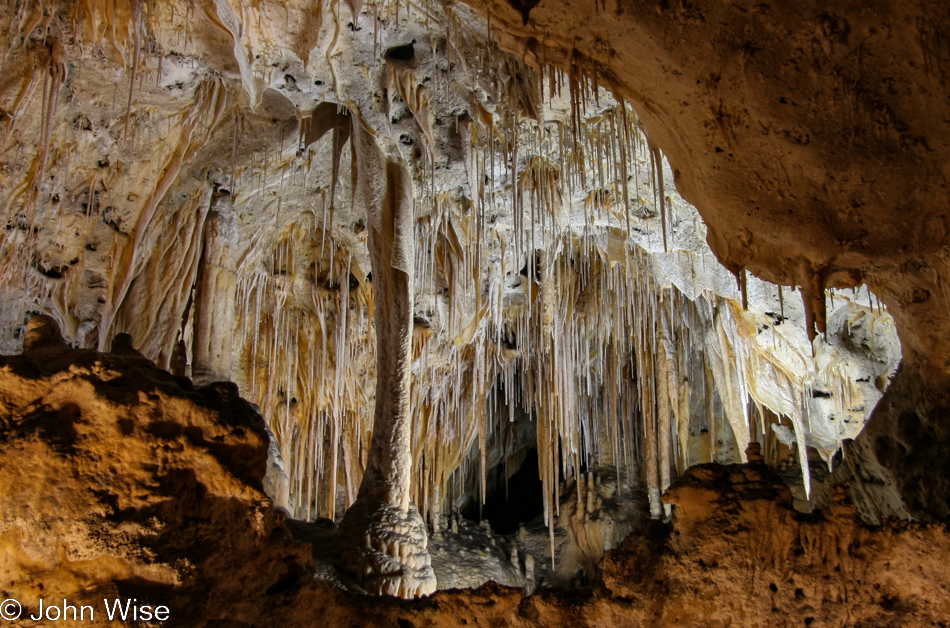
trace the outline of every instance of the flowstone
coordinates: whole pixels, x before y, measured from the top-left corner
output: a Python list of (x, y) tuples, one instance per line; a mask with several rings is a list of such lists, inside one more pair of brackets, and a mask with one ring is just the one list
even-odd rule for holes
[(436, 589), (436, 580), (427, 546), (427, 535), (424, 521), (415, 506), (410, 505), (407, 510), (391, 506), (376, 498), (361, 498), (346, 512), (340, 526), (340, 536), (345, 546), (345, 569), (360, 582), (367, 592), (378, 595), (390, 595), (405, 598), (412, 598), (432, 594)]

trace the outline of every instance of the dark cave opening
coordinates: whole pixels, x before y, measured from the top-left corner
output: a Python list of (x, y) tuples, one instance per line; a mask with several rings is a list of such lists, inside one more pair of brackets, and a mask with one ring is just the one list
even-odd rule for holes
[(463, 510), (462, 515), (469, 520), (487, 520), (495, 533), (504, 535), (515, 533), (521, 524), (531, 521), (543, 512), (543, 487), (539, 472), (538, 453), (536, 448), (530, 448), (526, 453), (523, 461), (517, 471), (508, 479), (507, 490), (505, 484), (506, 469), (503, 463), (491, 469), (487, 476), (486, 500), (479, 517), (479, 505), (477, 500), (470, 500)]

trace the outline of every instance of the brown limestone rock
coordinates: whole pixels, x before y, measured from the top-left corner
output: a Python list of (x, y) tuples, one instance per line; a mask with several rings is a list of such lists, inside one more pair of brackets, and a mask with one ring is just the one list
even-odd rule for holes
[(695, 465), (665, 493), (665, 501), (674, 506), (671, 524), (638, 539), (629, 539), (623, 549), (608, 554), (603, 566), (605, 584), (615, 595), (650, 600), (654, 625), (697, 626), (808, 625), (926, 625), (941, 620), (949, 609), (943, 597), (950, 586), (950, 571), (946, 566), (950, 535), (942, 524), (927, 526), (890, 521), (876, 529), (860, 523), (847, 490), (834, 488), (830, 508), (806, 516), (792, 509), (789, 489), (764, 465)]
[(170, 607), (173, 625), (201, 625), (201, 618), (232, 615), (239, 597), (262, 595), (271, 587), (288, 586), (310, 573), (306, 548), (294, 543), (261, 487), (267, 461), (267, 440), (262, 419), (238, 396), (236, 386), (217, 385), (195, 391), (126, 347), (123, 355), (70, 349), (59, 340), (59, 328), (49, 317), (33, 317), (25, 356), (0, 357), (0, 556), (0, 597), (19, 599), (25, 610), (36, 613), (40, 599), (93, 604), (97, 626), (106, 623), (102, 598), (129, 597)]

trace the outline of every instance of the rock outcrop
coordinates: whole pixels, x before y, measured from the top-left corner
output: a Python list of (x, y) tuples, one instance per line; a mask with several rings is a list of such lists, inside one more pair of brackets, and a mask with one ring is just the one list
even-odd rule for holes
[(195, 390), (187, 378), (174, 377), (126, 346), (111, 354), (72, 348), (63, 343), (57, 325), (47, 317), (31, 319), (23, 356), (0, 357), (0, 557), (0, 597), (17, 599), (24, 607), (24, 617), (39, 610), (39, 600), (93, 605), (97, 625), (107, 625), (103, 599), (134, 598), (169, 607), (174, 625), (193, 625), (243, 614), (235, 605), (310, 578), (309, 549), (294, 542), (261, 486), (267, 467), (267, 437), (261, 417), (239, 395), (233, 383), (219, 383)]
[(751, 462), (745, 465), (701, 465), (694, 467), (668, 491), (665, 501), (674, 507), (670, 528), (639, 539), (631, 539), (622, 550), (608, 554), (604, 564), (604, 585), (618, 596), (649, 600), (648, 624), (675, 626), (779, 626), (932, 625), (944, 620), (950, 610), (943, 598), (950, 585), (950, 577), (943, 560), (950, 551), (950, 532), (941, 524), (929, 526), (891, 520), (876, 528), (862, 524), (846, 489), (834, 488), (829, 508), (806, 515), (793, 510), (790, 491), (764, 464)]

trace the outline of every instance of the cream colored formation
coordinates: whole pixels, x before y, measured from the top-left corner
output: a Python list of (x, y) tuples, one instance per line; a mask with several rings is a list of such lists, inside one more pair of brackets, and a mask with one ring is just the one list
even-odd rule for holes
[[(466, 468), (477, 466), (484, 499), (488, 438), (521, 411), (535, 421), (547, 523), (561, 515), (560, 478), (609, 466), (646, 483), (652, 515), (663, 516), (660, 494), (690, 463), (737, 460), (752, 434), (813, 445), (829, 461), (842, 440), (857, 435), (901, 358), (893, 323), (868, 291), (826, 293), (827, 331), (812, 342), (815, 300), (724, 269), (709, 251), (697, 212), (677, 195), (669, 166), (640, 130), (634, 110), (611, 97), (590, 68), (557, 69), (501, 53), (491, 38), (489, 22), (453, 2), (145, 2), (88, 1), (4, 9), (6, 41), (2, 90), (2, 274), (10, 295), (0, 312), (6, 352), (14, 351), (27, 313), (48, 312), (76, 345), (107, 347), (116, 333), (128, 332), (142, 352), (163, 367), (190, 371), (198, 383), (231, 377), (261, 410), (276, 438), (290, 486), (280, 505), (297, 518), (341, 517), (337, 503), (363, 505), (344, 518), (369, 590), (412, 597), (435, 589), (422, 520), (437, 530), (441, 515), (466, 497)], [(577, 545), (593, 556), (603, 532), (587, 530)], [(798, 447), (806, 492), (810, 487), (806, 450)]]

